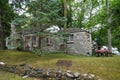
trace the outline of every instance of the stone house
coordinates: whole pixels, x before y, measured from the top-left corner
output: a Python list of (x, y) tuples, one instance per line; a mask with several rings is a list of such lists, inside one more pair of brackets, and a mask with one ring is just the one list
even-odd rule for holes
[[(63, 44), (63, 41), (61, 39), (62, 36), (54, 35), (56, 36), (50, 36), (54, 33), (50, 33), (46, 35), (41, 37), (42, 36), (37, 36), (33, 33), (37, 33), (34, 31), (26, 31), (28, 32), (24, 32), (22, 35), (24, 47), (25, 50), (31, 50), (36, 49), (34, 48), (41, 49), (43, 51), (49, 52), (53, 52), (60, 51), (65, 48)], [(76, 54), (91, 55), (92, 53), (92, 46), (91, 33), (88, 32), (88, 31), (80, 29), (81, 28), (69, 28), (65, 31), (69, 33), (68, 38), (67, 36), (66, 47), (67, 45), (66, 49), (67, 53)]]
[(68, 38), (69, 38), (67, 42), (68, 44), (67, 43), (68, 48), (68, 52), (76, 54), (91, 55), (92, 55), (92, 42), (91, 33), (85, 30), (84, 30), (77, 28), (69, 28), (71, 29), (67, 29), (67, 33), (68, 31), (70, 34)]

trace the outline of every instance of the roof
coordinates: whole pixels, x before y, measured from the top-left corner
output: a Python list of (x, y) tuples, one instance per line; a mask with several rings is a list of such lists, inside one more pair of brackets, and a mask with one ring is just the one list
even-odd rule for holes
[(23, 29), (22, 34), (26, 35), (29, 34), (34, 34), (38, 32), (34, 30), (24, 30)]
[[(80, 32), (84, 32), (91, 33), (89, 31), (79, 28), (68, 28), (67, 27), (66, 32), (71, 33)], [(31, 34), (35, 34), (41, 31), (37, 30), (33, 29), (35, 30), (24, 30), (23, 29), (22, 34), (26, 35)], [(60, 32), (64, 31), (62, 30), (58, 31)]]
[(91, 33), (89, 31), (81, 29), (82, 28), (68, 28), (67, 27), (66, 32), (74, 33), (75, 32), (84, 32)]

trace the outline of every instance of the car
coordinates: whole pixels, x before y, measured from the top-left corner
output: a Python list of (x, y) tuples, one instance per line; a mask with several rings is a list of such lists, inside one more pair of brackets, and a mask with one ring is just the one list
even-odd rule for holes
[[(118, 55), (120, 55), (120, 51), (119, 53), (118, 48), (114, 47), (112, 47), (112, 53)], [(102, 46), (101, 50), (108, 50), (108, 47), (106, 46)]]

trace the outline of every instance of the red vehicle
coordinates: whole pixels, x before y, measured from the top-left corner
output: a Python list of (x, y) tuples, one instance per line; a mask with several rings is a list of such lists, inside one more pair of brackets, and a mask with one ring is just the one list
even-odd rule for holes
[(96, 55), (96, 56), (100, 57), (98, 56), (112, 56), (110, 52), (111, 51), (104, 49), (106, 50), (97, 50), (95, 51)]

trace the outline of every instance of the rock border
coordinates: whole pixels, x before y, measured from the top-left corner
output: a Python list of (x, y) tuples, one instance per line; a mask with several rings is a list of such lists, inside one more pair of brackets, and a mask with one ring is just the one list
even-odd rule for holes
[(3, 64), (0, 64), (0, 69), (4, 71), (14, 73), (19, 75), (23, 77), (24, 78), (30, 77), (41, 78), (44, 80), (99, 80), (95, 75), (90, 73), (84, 74), (78, 73), (80, 72), (74, 72), (76, 73), (69, 71), (71, 70), (63, 71), (59, 69), (58, 70), (52, 69), (37, 68), (34, 68), (29, 65), (30, 64), (26, 64), (14, 65), (8, 65), (4, 63), (5, 64), (1, 63)]

